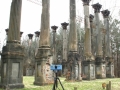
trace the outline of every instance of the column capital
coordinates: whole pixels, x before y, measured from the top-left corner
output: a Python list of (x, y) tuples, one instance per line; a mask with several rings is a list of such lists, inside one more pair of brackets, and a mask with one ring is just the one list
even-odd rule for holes
[(61, 23), (63, 29), (66, 30), (67, 30), (67, 26), (70, 24), (65, 22), (63, 23)]
[(83, 5), (89, 5), (89, 4), (91, 0), (81, 0), (83, 1)]
[(97, 13), (99, 13), (101, 8), (102, 8), (102, 5), (98, 3), (94, 4), (91, 6), (94, 8), (94, 12)]
[(59, 26), (54, 26), (56, 25), (50, 27), (53, 29), (53, 32), (57, 32), (56, 31), (58, 27)]
[(89, 16), (90, 20), (90, 22), (93, 22), (94, 17), (91, 13)]
[(22, 37), (23, 32), (20, 32), (20, 37)]
[(40, 33), (40, 31), (36, 31), (35, 33), (36, 37), (39, 37)]
[(29, 39), (32, 39), (33, 35), (34, 34), (28, 34)]
[(104, 18), (108, 18), (108, 17), (110, 13), (111, 12), (107, 9), (102, 11), (101, 12)]
[(8, 27), (6, 30), (5, 28), (6, 34), (7, 36), (8, 34), (8, 29), (9, 31)]

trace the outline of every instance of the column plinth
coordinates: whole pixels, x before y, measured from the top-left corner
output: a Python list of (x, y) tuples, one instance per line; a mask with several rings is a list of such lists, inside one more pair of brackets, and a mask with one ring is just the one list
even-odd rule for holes
[(9, 27), (9, 31), (7, 28), (6, 32), (7, 30), (7, 42), (6, 47), (5, 45), (2, 49), (1, 62), (1, 78), (0, 87), (8, 90), (11, 89), (15, 89), (24, 88), (23, 79), (23, 60), (24, 56), (23, 52), (24, 50), (23, 46), (20, 45), (20, 26), (21, 14), (22, 0), (12, 0), (11, 7), (10, 16)]

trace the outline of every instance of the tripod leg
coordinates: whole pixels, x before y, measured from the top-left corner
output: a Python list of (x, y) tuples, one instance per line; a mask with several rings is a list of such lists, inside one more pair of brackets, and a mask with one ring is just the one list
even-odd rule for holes
[(57, 89), (54, 87), (56, 87), (56, 83), (57, 79), (55, 77), (54, 81), (53, 88), (52, 90), (53, 90)]
[(63, 90), (64, 90), (64, 88), (59, 78), (56, 79), (58, 79), (61, 86)]

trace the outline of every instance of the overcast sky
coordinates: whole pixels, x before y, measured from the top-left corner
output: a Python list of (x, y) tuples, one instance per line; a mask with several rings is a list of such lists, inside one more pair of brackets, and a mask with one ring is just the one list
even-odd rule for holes
[[(41, 9), (42, 11), (41, 6), (41, 5), (36, 4), (31, 2), (28, 0), (23, 0), (22, 3), (22, 7), (21, 24), (21, 31), (24, 31), (23, 36), (27, 35), (29, 33), (33, 33), (34, 35), (34, 32), (39, 30), (40, 29)], [(55, 25), (56, 25), (60, 27), (62, 22), (68, 22), (69, 18), (69, 0), (50, 0), (50, 26)], [(0, 49), (3, 45), (3, 41), (5, 43), (4, 41), (6, 33), (5, 34), (5, 29), (9, 27), (9, 22), (10, 8), (12, 0), (0, 0), (0, 13), (1, 11), (0, 16), (0, 44), (1, 42)], [(112, 15), (114, 18), (118, 18), (120, 17), (118, 13), (120, 8), (120, 0), (91, 0), (90, 5), (90, 13), (93, 14), (94, 14), (94, 12), (91, 6), (91, 5), (99, 2), (102, 6), (102, 8), (101, 10), (109, 9), (110, 10)], [(83, 18), (83, 5), (82, 0), (76, 0), (77, 7), (76, 11), (77, 15)], [(32, 0), (35, 1), (39, 1), (37, 0)], [(83, 25), (83, 20), (82, 23)]]

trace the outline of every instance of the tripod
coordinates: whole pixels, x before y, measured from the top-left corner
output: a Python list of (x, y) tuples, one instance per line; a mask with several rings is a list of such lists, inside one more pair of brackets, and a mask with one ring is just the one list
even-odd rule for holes
[[(55, 78), (54, 79), (53, 89), (52, 90), (56, 90), (58, 86), (58, 81), (59, 81), (59, 82), (63, 90), (64, 90), (64, 88), (59, 78), (58, 78), (58, 76), (57, 76), (57, 70), (55, 70)], [(59, 80), (57, 81), (57, 80)]]

